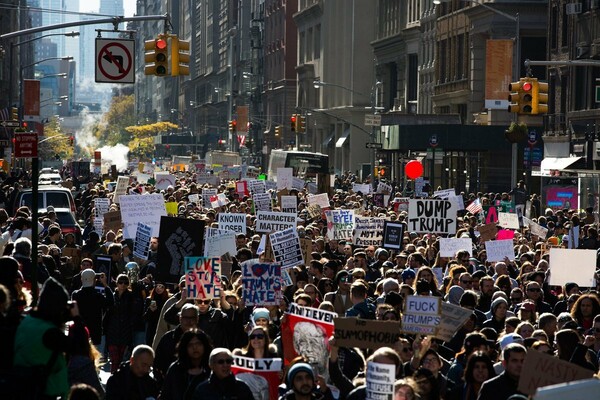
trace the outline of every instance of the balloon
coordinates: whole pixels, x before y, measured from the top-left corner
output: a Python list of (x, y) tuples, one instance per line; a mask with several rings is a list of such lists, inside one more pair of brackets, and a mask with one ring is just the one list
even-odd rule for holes
[(423, 166), (421, 162), (417, 160), (413, 160), (409, 162), (408, 162), (405, 167), (405, 173), (409, 179), (415, 179), (422, 176), (423, 172)]

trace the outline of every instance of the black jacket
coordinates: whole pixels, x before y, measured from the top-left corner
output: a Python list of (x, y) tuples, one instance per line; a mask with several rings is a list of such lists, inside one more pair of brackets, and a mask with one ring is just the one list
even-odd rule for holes
[(102, 321), (104, 312), (115, 304), (112, 290), (108, 287), (105, 288), (104, 294), (100, 294), (94, 287), (85, 287), (73, 292), (72, 299), (77, 302), (80, 314), (89, 331), (93, 344), (100, 344), (102, 335)]
[(518, 381), (514, 380), (507, 375), (505, 371), (499, 375), (491, 379), (484, 382), (479, 393), (478, 400), (505, 400), (514, 394), (520, 394), (517, 389), (518, 385)]
[(176, 346), (183, 334), (182, 329), (179, 324), (176, 328), (164, 334), (159, 343), (156, 349), (154, 363), (155, 375), (158, 381), (161, 382), (169, 367), (176, 359)]
[(161, 400), (180, 400), (188, 398), (191, 398), (197, 386), (208, 379), (210, 370), (204, 372), (195, 376), (189, 375), (186, 369), (179, 361), (175, 361), (169, 368), (165, 377), (161, 392)]
[(110, 377), (107, 383), (105, 400), (145, 400), (149, 398), (157, 398), (159, 391), (158, 385), (154, 379), (148, 375), (140, 378), (134, 375), (130, 369), (130, 361), (122, 363), (116, 373)]
[[(221, 347), (230, 348), (230, 337), (233, 333), (231, 327), (231, 322), (225, 313), (219, 309), (211, 307), (206, 313), (200, 313), (199, 316), (198, 328), (204, 331), (212, 340), (215, 347)], [(164, 318), (169, 324), (175, 325), (179, 324), (178, 314), (180, 310), (177, 306), (177, 304), (173, 304), (173, 306), (165, 313)]]
[(222, 380), (217, 378), (214, 374), (211, 374), (209, 379), (197, 386), (192, 399), (195, 400), (206, 400), (210, 399), (229, 400), (255, 400), (250, 389), (243, 381), (236, 379), (234, 375), (230, 375)]

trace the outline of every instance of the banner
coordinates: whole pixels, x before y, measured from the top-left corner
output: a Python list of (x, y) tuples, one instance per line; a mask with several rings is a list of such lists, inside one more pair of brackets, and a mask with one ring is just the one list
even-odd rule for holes
[(550, 275), (550, 280), (549, 284), (553, 286), (563, 286), (569, 282), (577, 283), (581, 288), (590, 287), (595, 287), (594, 276), (595, 275), (597, 250), (572, 249), (551, 248), (549, 261)]
[(145, 195), (124, 195), (119, 198), (120, 202), (121, 216), (124, 224), (123, 231), (123, 237), (127, 239), (130, 238), (135, 240), (135, 237), (138, 223), (142, 223), (152, 227), (152, 236), (159, 236), (159, 232), (161, 217), (167, 215), (163, 196), (160, 194), (149, 194)]
[(327, 220), (327, 235), (330, 240), (352, 240), (352, 232), (354, 228), (354, 210), (326, 210), (325, 213)]
[(150, 243), (152, 235), (152, 228), (147, 225), (142, 223), (138, 223), (133, 251), (133, 256), (144, 260), (148, 260), (149, 251)]
[(369, 361), (367, 364), (366, 379), (366, 400), (390, 400), (394, 399), (394, 386), (396, 373), (395, 369), (395, 365), (386, 364)]
[(404, 224), (396, 222), (388, 221), (384, 221), (382, 247), (395, 250), (402, 250), (404, 229)]
[(215, 228), (206, 228), (204, 251), (204, 257), (220, 257), (228, 253), (231, 255), (235, 255), (237, 251), (235, 239), (235, 232), (227, 230), (222, 230)]
[(220, 297), (221, 283), (221, 262), (220, 258), (196, 257), (184, 257), (184, 266), (187, 296), (188, 299), (214, 299)]
[(373, 246), (378, 247), (382, 244), (385, 219), (383, 218), (366, 218), (355, 216), (354, 225), (354, 232), (352, 240), (353, 244), (360, 247)]
[(228, 230), (237, 233), (241, 233), (246, 234), (247, 225), (246, 224), (246, 214), (240, 213), (226, 213), (220, 212), (217, 217), (218, 225), (218, 229), (223, 230)]
[(171, 217), (161, 217), (158, 254), (157, 276), (160, 281), (177, 283), (182, 275), (185, 273), (183, 265), (185, 257), (199, 257), (203, 255), (203, 239), (205, 235), (205, 222), (200, 220)]
[(304, 264), (303, 255), (298, 234), (295, 227), (281, 231), (275, 232), (269, 235), (275, 260), (280, 263), (284, 268), (292, 267), (298, 265)]
[(334, 331), (334, 320), (337, 316), (336, 313), (309, 307), (302, 307), (292, 302), (289, 307), (281, 326), (282, 345), (284, 350), (284, 359), (286, 366), (299, 355), (302, 355), (313, 367), (318, 375), (323, 375), (327, 380), (328, 376), (327, 370), (329, 359), (329, 339)]
[(513, 240), (511, 239), (504, 240), (485, 241), (485, 247), (487, 255), (487, 261), (491, 262), (496, 261), (503, 261), (507, 256), (510, 261), (515, 259)]
[(272, 211), (272, 206), (271, 195), (268, 193), (260, 193), (253, 195), (253, 199), (256, 211)]
[(297, 214), (297, 197), (292, 195), (293, 196), (281, 196), (281, 201), (280, 208), (281, 206), (281, 211), (287, 213), (292, 213)]
[(392, 347), (398, 339), (400, 332), (400, 322), (394, 321), (384, 321), (368, 320), (350, 317), (348, 318), (334, 318), (336, 345), (343, 347), (353, 347), (366, 348), (374, 350), (385, 346)]
[(278, 231), (282, 231), (291, 227), (296, 228), (296, 214), (288, 213), (257, 211), (256, 214), (256, 227), (255, 231), (258, 233), (270, 233)]
[(406, 333), (424, 334), (427, 335), (431, 334), (435, 335), (437, 327), (441, 319), (441, 298), (433, 296), (417, 296), (409, 295), (404, 306), (404, 312), (402, 316), (402, 331)]
[(472, 258), (472, 250), (473, 246), (471, 238), (440, 238), (440, 257), (455, 257), (456, 253), (461, 250), (467, 250)]
[(509, 96), (508, 86), (507, 83), (510, 82), (513, 75), (513, 40), (509, 39), (486, 39), (486, 46), (485, 75), (485, 109), (497, 109), (506, 110), (509, 104), (507, 100)]
[[(283, 365), (281, 358), (253, 358), (236, 355), (231, 369), (234, 375), (239, 379), (247, 383), (254, 395), (254, 399), (265, 399), (274, 400), (278, 400), (278, 390), (281, 379), (279, 377)], [(261, 394), (259, 398), (255, 392), (255, 388), (259, 388)]]
[(246, 306), (256, 305), (261, 306), (274, 305), (278, 306), (282, 297), (281, 276), (281, 265), (276, 263), (260, 263), (256, 260), (249, 260), (242, 263), (242, 282), (243, 286), (242, 297)]
[(455, 203), (449, 200), (421, 199), (411, 199), (409, 203), (409, 211), (407, 220), (408, 226), (408, 230), (420, 233), (456, 234), (457, 207)]

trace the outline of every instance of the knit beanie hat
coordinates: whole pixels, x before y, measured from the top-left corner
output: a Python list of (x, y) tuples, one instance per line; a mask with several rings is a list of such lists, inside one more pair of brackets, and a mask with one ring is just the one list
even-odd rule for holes
[(456, 285), (451, 287), (447, 295), (446, 301), (449, 303), (456, 305), (459, 305), (461, 296), (464, 292), (464, 288), (461, 287)]
[(293, 365), (289, 370), (287, 376), (287, 382), (288, 388), (291, 388), (294, 380), (295, 375), (300, 372), (307, 372), (313, 379), (314, 381), (314, 372), (310, 364), (302, 362)]
[(497, 297), (491, 304), (490, 311), (491, 309), (491, 314), (493, 315), (496, 309), (499, 305), (503, 303), (504, 304), (508, 307), (508, 302), (502, 297)]
[(253, 312), (251, 316), (252, 320), (255, 322), (260, 318), (264, 318), (268, 320), (269, 322), (271, 319), (269, 310), (266, 308), (256, 308)]

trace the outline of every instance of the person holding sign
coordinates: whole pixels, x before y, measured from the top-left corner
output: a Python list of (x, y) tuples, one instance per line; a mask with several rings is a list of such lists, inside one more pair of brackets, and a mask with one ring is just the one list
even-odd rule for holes
[(314, 399), (325, 400), (333, 400), (333, 396), (330, 391), (323, 378), (324, 377), (319, 376), (315, 380), (315, 374), (310, 364), (303, 362), (299, 362), (293, 365), (292, 365), (288, 372), (286, 381), (288, 390), (281, 398), (283, 400), (310, 400)]

